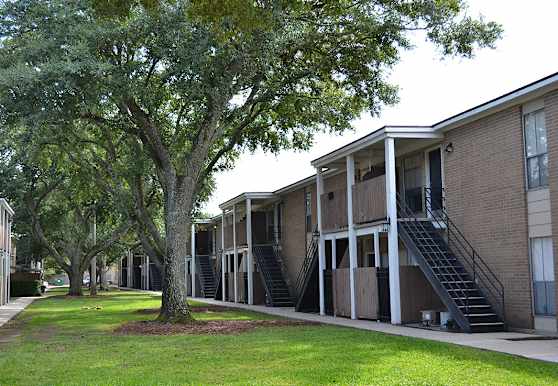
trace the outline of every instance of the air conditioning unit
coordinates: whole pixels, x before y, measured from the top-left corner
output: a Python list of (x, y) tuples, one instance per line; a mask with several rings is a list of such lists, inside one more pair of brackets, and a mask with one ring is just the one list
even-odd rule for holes
[(422, 311), (421, 312), (422, 318), (422, 322), (423, 326), (429, 327), (433, 325), (438, 325), (439, 323), (439, 312), (434, 310), (424, 310)]

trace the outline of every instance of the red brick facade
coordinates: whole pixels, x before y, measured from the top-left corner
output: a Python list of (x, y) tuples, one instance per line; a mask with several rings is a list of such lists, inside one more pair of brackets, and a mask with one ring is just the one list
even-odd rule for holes
[(456, 224), (503, 283), (505, 288), (506, 310), (506, 320), (510, 326), (521, 328), (533, 328), (531, 284), (529, 257), (528, 228), (521, 107), (515, 106), (450, 131), (446, 134), (446, 143), (453, 143), (454, 152), (444, 154), (444, 168), (447, 206), (450, 217)]

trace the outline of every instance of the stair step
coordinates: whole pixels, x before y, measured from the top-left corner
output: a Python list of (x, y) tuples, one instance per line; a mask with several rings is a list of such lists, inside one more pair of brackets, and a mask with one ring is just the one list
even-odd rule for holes
[(478, 291), (478, 289), (476, 288), (458, 288), (456, 289), (445, 289), (449, 292), (464, 291), (472, 292), (473, 291)]
[(467, 280), (463, 280), (465, 281), (442, 281), (441, 284), (465, 284), (465, 283), (469, 284), (473, 284), (473, 281)]
[(494, 316), (498, 316), (494, 313), (476, 313), (470, 314), (464, 314), (464, 316), (469, 317), (483, 317)]
[(505, 324), (502, 322), (481, 322), (477, 323), (470, 323), (471, 328), (472, 327), (487, 326), (502, 326)]
[(430, 266), (434, 269), (459, 269), (463, 270), (463, 267), (459, 266), (449, 265), (445, 265), (441, 266)]
[(476, 305), (460, 306), (457, 307), (460, 308), (490, 308), (491, 306), (492, 305), (484, 304), (480, 304)]

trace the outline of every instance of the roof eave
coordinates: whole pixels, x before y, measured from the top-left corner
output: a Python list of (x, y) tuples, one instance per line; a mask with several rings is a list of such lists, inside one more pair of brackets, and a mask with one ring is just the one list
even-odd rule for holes
[(275, 198), (275, 194), (272, 192), (245, 192), (219, 205), (220, 210), (225, 210), (230, 208), (234, 205), (243, 202), (248, 199), (271, 199)]

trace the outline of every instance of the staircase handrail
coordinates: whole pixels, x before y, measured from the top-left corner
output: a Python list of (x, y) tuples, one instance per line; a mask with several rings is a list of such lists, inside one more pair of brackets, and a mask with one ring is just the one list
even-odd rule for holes
[[(202, 271), (201, 266), (201, 259), (204, 258), (210, 259), (211, 255), (201, 254), (200, 255), (196, 255), (195, 264), (195, 271), (198, 275), (199, 281), (201, 285), (201, 290), (204, 294), (205, 296), (205, 291), (206, 281), (203, 275), (201, 275)], [(212, 267), (210, 263), (211, 272), (213, 276), (213, 281), (215, 281), (216, 275), (215, 267)]]
[[(500, 316), (505, 323), (505, 292), (503, 284), (497, 276), (471, 244), (451, 219), (446, 211), (444, 195), (442, 195), (442, 201), (439, 210), (432, 210), (432, 188), (425, 187), (425, 211), (428, 217), (440, 227), (444, 224), (447, 234), (448, 249), (455, 245), (456, 249), (460, 251), (460, 255), (464, 257), (464, 261), (472, 271), (473, 282), (481, 284), (482, 288), (488, 291), (489, 293), (498, 304)], [(456, 254), (455, 259), (459, 258)]]
[[(398, 217), (406, 219), (407, 223), (411, 224), (417, 229), (424, 233), (428, 233), (428, 230), (426, 229), (421, 221), (422, 219), (416, 215), (416, 214), (406, 203), (401, 197), (398, 192), (396, 193), (397, 203), (399, 213)], [(467, 291), (463, 289), (455, 289), (460, 291), (460, 295), (465, 301), (463, 302), (467, 311), (469, 310), (469, 295)], [(446, 261), (447, 266), (446, 270), (452, 270), (452, 275), (459, 276), (461, 275), (452, 264)], [(440, 256), (447, 255), (447, 251), (442, 251), (437, 244), (436, 247)], [(436, 275), (432, 270), (432, 268), (428, 268), (433, 275)], [(447, 257), (445, 260), (447, 261)]]
[(316, 252), (318, 248), (319, 236), (317, 225), (312, 234), (312, 240), (308, 249), (304, 260), (298, 273), (295, 285), (296, 293), (297, 297), (301, 297), (301, 292), (303, 288), (304, 282), (309, 270), (311, 269), (312, 262), (315, 256)]
[[(258, 251), (258, 247), (260, 247), (263, 245), (254, 245), (253, 248), (253, 255), (255, 259), (254, 260), (256, 261), (256, 265), (260, 273), (263, 277), (264, 278), (263, 283), (266, 293), (269, 294), (270, 298), (271, 298), (271, 288), (269, 288), (268, 283), (271, 279), (267, 270), (264, 270), (260, 258)], [(272, 299), (268, 300), (272, 301)]]

